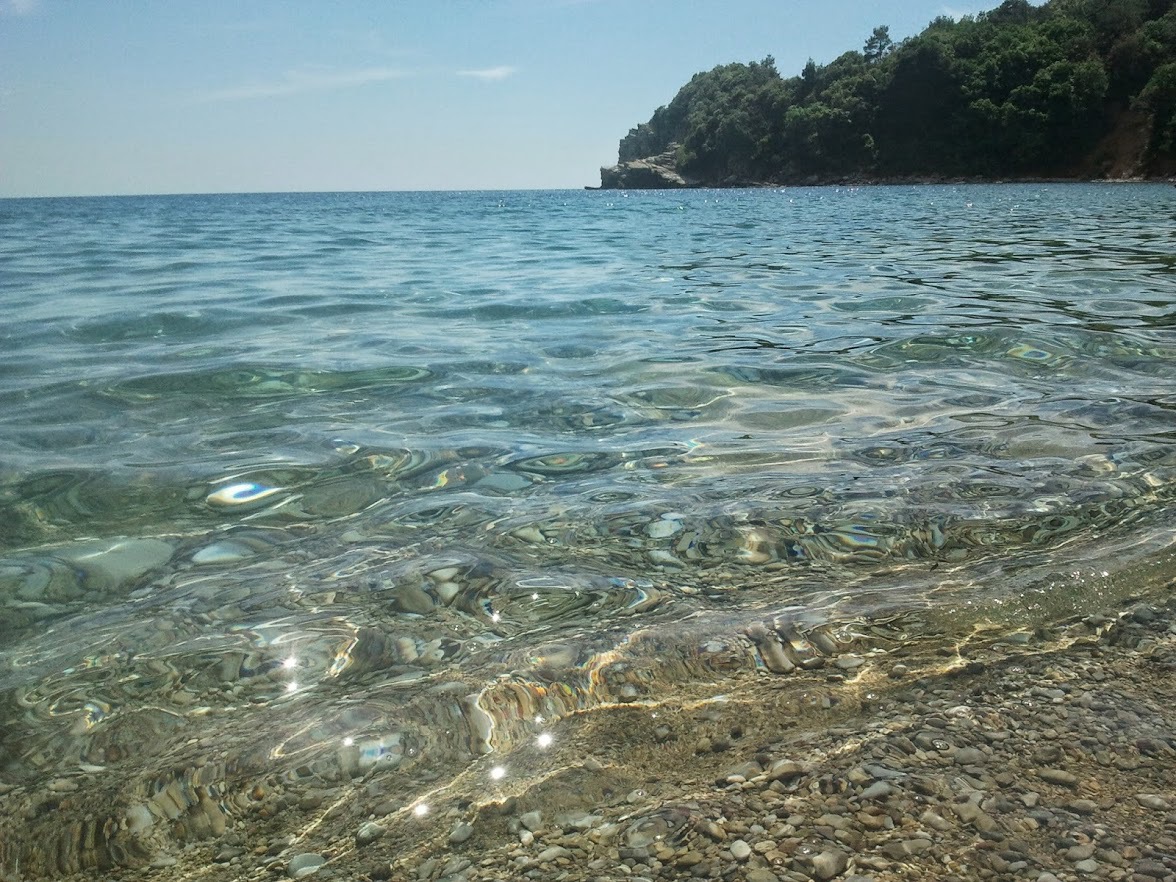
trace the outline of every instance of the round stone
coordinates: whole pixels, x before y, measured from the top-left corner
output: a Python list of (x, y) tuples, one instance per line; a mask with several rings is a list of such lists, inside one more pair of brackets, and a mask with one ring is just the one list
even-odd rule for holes
[(459, 822), (453, 829), (448, 838), (449, 844), (460, 844), (465, 842), (472, 836), (474, 829), (472, 825), (466, 822)]
[(360, 826), (356, 836), (356, 842), (358, 846), (363, 846), (371, 843), (382, 837), (386, 832), (385, 828), (373, 822), (366, 822)]
[(570, 857), (572, 853), (568, 849), (561, 846), (551, 846), (539, 853), (535, 859), (540, 863), (545, 863), (559, 859)]
[(974, 747), (965, 747), (957, 750), (954, 756), (954, 760), (957, 764), (964, 765), (970, 765), (984, 763), (988, 758), (984, 751)]
[(326, 862), (325, 858), (321, 855), (313, 853), (304, 853), (292, 857), (287, 865), (287, 874), (293, 879), (299, 879), (316, 873)]
[(821, 880), (829, 880), (840, 874), (846, 869), (848, 862), (847, 856), (843, 852), (828, 850), (820, 853), (812, 859), (813, 873), (814, 877)]

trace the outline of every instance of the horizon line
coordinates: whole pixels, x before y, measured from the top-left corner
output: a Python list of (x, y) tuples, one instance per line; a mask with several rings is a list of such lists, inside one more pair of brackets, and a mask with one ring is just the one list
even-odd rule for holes
[(0, 195), (0, 200), (41, 199), (135, 198), (152, 197), (280, 195), (318, 195), (407, 193), (542, 192), (577, 191), (584, 189), (600, 189), (586, 185), (582, 187), (569, 186), (557, 187), (485, 187), (415, 188), (304, 190), (297, 189), (283, 190), (233, 190), (133, 192), (114, 193), (42, 194)]

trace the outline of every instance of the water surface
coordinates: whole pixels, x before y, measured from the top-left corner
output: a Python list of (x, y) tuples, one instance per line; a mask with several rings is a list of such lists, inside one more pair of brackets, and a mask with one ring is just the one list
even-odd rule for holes
[(233, 798), (268, 776), (339, 781), (385, 774), (404, 809), (470, 786), (469, 770), (508, 759), (571, 715), (720, 695), (742, 677), (783, 677), (849, 650), (880, 654), (907, 643), (1027, 632), (1041, 622), (1163, 587), (1171, 579), (1176, 427), (1176, 248), (1171, 188), (1157, 185), (994, 185), (752, 191), (309, 194), (0, 201), (0, 781), (10, 805), (43, 792), (72, 794), (36, 804), (122, 824), (117, 835), (48, 834), (54, 819), (0, 818), (6, 865), (49, 869), (146, 860), (209, 832), (192, 818), (235, 815)]

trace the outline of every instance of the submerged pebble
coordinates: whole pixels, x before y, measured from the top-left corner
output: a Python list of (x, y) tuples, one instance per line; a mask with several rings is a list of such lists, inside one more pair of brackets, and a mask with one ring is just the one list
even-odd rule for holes
[(287, 865), (287, 874), (293, 879), (299, 879), (317, 873), (326, 862), (325, 858), (321, 855), (316, 853), (302, 853), (291, 858)]
[(272, 487), (252, 482), (241, 482), (222, 487), (210, 493), (206, 498), (208, 504), (217, 507), (231, 507), (256, 505), (269, 499), (281, 492), (283, 488), (277, 487)]

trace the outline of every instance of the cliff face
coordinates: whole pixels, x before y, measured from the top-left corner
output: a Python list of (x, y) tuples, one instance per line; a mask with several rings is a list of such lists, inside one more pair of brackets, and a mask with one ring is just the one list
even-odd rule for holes
[(655, 156), (621, 162), (614, 166), (600, 168), (602, 189), (676, 189), (700, 185), (700, 182), (690, 182), (676, 170), (676, 154), (678, 145), (672, 143), (668, 149)]

